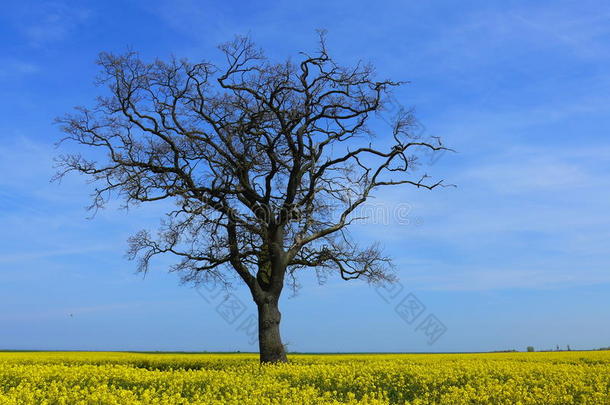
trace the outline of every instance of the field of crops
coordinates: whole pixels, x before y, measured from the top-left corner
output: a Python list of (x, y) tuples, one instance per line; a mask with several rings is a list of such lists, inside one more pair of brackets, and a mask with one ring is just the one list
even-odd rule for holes
[(0, 404), (337, 404), (341, 403), (390, 404), (610, 404), (610, 352), (511, 353), (487, 354), (376, 355), (291, 355), (289, 364), (260, 366), (254, 354), (166, 354), (75, 352), (17, 353), (0, 353)]

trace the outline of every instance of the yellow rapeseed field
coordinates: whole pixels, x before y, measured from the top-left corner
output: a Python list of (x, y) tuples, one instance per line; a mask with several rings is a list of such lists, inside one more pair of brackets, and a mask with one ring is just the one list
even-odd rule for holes
[(509, 353), (487, 354), (374, 355), (291, 355), (289, 364), (260, 366), (255, 354), (161, 354), (94, 352), (70, 352), (16, 353), (0, 353), (0, 404), (293, 404), (581, 404), (610, 404), (610, 352)]

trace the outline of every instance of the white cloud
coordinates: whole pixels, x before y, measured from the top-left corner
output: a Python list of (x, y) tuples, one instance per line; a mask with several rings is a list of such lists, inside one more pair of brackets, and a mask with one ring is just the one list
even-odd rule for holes
[(34, 74), (40, 71), (40, 67), (33, 63), (17, 59), (11, 58), (0, 59), (0, 79), (7, 78), (11, 78), (28, 75)]
[(102, 245), (98, 246), (94, 246), (71, 248), (63, 248), (51, 250), (37, 251), (39, 250), (32, 250), (25, 252), (18, 252), (7, 254), (0, 254), (0, 263), (11, 263), (27, 261), (34, 261), (32, 260), (61, 256), (70, 256), (86, 254), (88, 253), (108, 250), (113, 246), (109, 245)]
[(580, 9), (581, 13), (566, 12), (560, 8), (554, 9), (546, 8), (542, 9), (535, 9), (535, 12), (514, 12), (510, 14), (513, 18), (522, 23), (521, 26), (525, 31), (540, 34), (542, 38), (548, 38), (568, 47), (577, 55), (585, 57), (592, 57), (607, 56), (599, 53), (605, 53), (605, 44), (600, 43), (600, 39), (604, 38), (610, 31), (610, 13), (602, 9), (594, 12)]
[(22, 9), (19, 18), (21, 20), (18, 26), (21, 31), (29, 40), (31, 46), (40, 46), (49, 43), (63, 40), (69, 36), (76, 28), (90, 18), (91, 14), (91, 10), (80, 7), (72, 7), (63, 3), (50, 1), (46, 1), (26, 10)]
[(478, 291), (516, 289), (548, 289), (610, 283), (610, 274), (606, 271), (598, 269), (571, 268), (567, 269), (526, 267), (513, 268), (507, 267), (494, 267), (477, 269), (457, 267), (444, 274), (414, 276), (405, 271), (401, 275), (401, 281), (415, 289), (426, 290), (465, 291)]
[(590, 186), (595, 179), (586, 169), (577, 164), (561, 161), (545, 156), (546, 151), (540, 151), (538, 157), (529, 156), (525, 157), (515, 156), (509, 161), (481, 165), (470, 169), (464, 174), (468, 181), (482, 181), (486, 186), (491, 187), (501, 194), (512, 194), (517, 193), (555, 191), (568, 188), (580, 188)]

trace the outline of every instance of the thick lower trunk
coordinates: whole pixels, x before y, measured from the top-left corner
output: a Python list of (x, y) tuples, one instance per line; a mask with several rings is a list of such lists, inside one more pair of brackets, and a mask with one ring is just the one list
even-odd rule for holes
[(281, 315), (278, 306), (278, 299), (270, 299), (258, 304), (259, 343), (260, 363), (269, 363), (286, 362), (287, 358), (284, 346), (281, 340), (279, 325), (280, 326)]

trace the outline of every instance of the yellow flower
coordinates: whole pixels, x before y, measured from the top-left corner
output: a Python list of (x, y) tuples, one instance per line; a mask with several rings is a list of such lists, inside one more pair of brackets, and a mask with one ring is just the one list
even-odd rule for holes
[(395, 355), (293, 355), (289, 364), (260, 366), (256, 354), (217, 355), (203, 354), (72, 353), (0, 353), (0, 404), (67, 404), (156, 404), (160, 405), (191, 404), (505, 404), (610, 404), (610, 352), (516, 353), (483, 354)]

